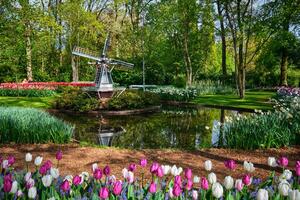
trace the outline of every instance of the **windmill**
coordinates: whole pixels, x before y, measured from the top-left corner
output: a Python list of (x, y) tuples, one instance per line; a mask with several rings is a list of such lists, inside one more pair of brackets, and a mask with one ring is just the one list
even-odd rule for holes
[(111, 73), (114, 68), (115, 65), (124, 67), (128, 68), (132, 68), (134, 65), (130, 63), (115, 59), (108, 58), (107, 56), (107, 52), (110, 45), (110, 34), (108, 34), (106, 38), (102, 54), (98, 54), (97, 52), (93, 52), (87, 49), (86, 49), (79, 47), (74, 47), (72, 54), (78, 56), (84, 57), (95, 61), (96, 69), (95, 81), (95, 86), (94, 90), (99, 93), (100, 92), (101, 94), (106, 93), (112, 93), (113, 91), (113, 82), (112, 78)]

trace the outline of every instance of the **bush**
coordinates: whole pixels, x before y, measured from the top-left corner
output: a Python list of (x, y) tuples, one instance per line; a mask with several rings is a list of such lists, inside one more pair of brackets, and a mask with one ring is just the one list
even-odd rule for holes
[(54, 117), (47, 113), (40, 110), (31, 108), (9, 107), (0, 107), (0, 142), (3, 143), (15, 142), (18, 143), (46, 143), (50, 142), (57, 143), (64, 143), (69, 142), (72, 136), (74, 127), (67, 124), (61, 120)]
[(111, 110), (133, 109), (145, 108), (146, 107), (155, 105), (159, 105), (160, 99), (158, 98), (160, 97), (155, 94), (149, 92), (145, 92), (138, 90), (127, 90), (119, 96), (117, 98), (117, 95), (110, 99), (108, 103), (108, 109)]
[(172, 84), (176, 87), (180, 88), (184, 88), (186, 85), (186, 76), (183, 74), (181, 74), (179, 75), (174, 78), (174, 83)]
[(56, 92), (52, 90), (47, 90), (29, 89), (20, 90), (16, 89), (0, 89), (0, 96), (4, 96), (19, 97), (45, 97), (52, 96), (56, 94)]
[(67, 87), (62, 90), (62, 92), (61, 96), (56, 99), (53, 106), (54, 108), (70, 110), (76, 111), (83, 112), (94, 110), (97, 110), (99, 107), (99, 101), (96, 97), (92, 97), (88, 92), (83, 91), (78, 87)]

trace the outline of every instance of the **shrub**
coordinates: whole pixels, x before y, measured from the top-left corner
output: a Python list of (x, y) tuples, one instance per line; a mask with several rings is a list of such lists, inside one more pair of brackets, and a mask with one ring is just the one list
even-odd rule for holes
[(62, 92), (61, 96), (56, 99), (53, 106), (56, 108), (61, 109), (72, 110), (82, 112), (84, 112), (92, 110), (97, 110), (99, 107), (99, 101), (96, 97), (92, 97), (88, 92), (84, 91), (83, 91), (78, 87), (67, 87), (62, 90)]
[(155, 105), (159, 105), (160, 99), (158, 98), (160, 97), (155, 94), (149, 92), (145, 92), (138, 90), (127, 90), (119, 96), (115, 96), (109, 100), (108, 105), (108, 109), (111, 110), (133, 109), (145, 108), (146, 107)]
[(173, 85), (176, 87), (180, 88), (184, 88), (186, 85), (186, 76), (183, 74), (179, 74), (181, 75), (176, 76), (174, 79)]
[(74, 127), (67, 124), (61, 120), (54, 117), (47, 113), (40, 110), (31, 108), (9, 107), (0, 107), (0, 142), (3, 143), (13, 142), (20, 143), (45, 143), (49, 142), (60, 143), (65, 143), (70, 141), (73, 131)]
[(19, 97), (45, 97), (52, 96), (56, 94), (56, 92), (52, 90), (48, 90), (30, 89), (20, 89), (22, 90), (14, 89), (0, 89), (0, 96), (4, 96)]

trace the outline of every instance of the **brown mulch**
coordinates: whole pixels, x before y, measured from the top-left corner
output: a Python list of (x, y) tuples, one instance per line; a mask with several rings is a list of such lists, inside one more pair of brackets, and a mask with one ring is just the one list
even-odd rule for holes
[[(167, 164), (171, 165), (175, 164), (184, 168), (192, 168), (194, 174), (200, 176), (207, 174), (204, 169), (203, 164), (205, 160), (211, 160), (213, 164), (213, 169), (212, 171), (216, 173), (218, 178), (222, 178), (229, 174), (237, 178), (246, 172), (243, 169), (243, 161), (245, 160), (253, 162), (256, 169), (254, 173), (255, 176), (264, 177), (268, 176), (270, 172), (270, 168), (267, 164), (267, 158), (270, 156), (276, 157), (285, 156), (289, 158), (289, 168), (294, 170), (295, 162), (300, 159), (300, 146), (277, 149), (260, 150), (250, 151), (239, 150), (219, 149), (213, 148), (194, 151), (168, 150), (155, 150), (151, 149), (147, 150), (132, 150), (112, 148), (81, 147), (76, 144), (59, 145), (51, 144), (43, 144), (27, 145), (1, 145), (0, 150), (0, 155), (3, 156), (14, 155), (16, 158), (15, 168), (19, 169), (24, 166), (25, 153), (29, 152), (33, 154), (34, 157), (39, 155), (44, 157), (44, 161), (49, 159), (56, 164), (55, 155), (56, 151), (60, 149), (63, 151), (63, 158), (60, 163), (60, 170), (62, 175), (71, 174), (76, 174), (85, 171), (91, 172), (91, 165), (94, 163), (98, 163), (99, 167), (110, 166), (113, 174), (120, 178), (122, 169), (132, 163), (139, 163), (139, 159), (144, 157), (148, 159), (148, 163), (155, 161), (159, 162), (161, 164)], [(235, 171), (231, 172), (225, 168), (223, 162), (228, 159), (235, 159), (239, 165)], [(276, 171), (280, 172), (281, 171), (278, 167)], [(30, 168), (34, 168), (33, 163)]]

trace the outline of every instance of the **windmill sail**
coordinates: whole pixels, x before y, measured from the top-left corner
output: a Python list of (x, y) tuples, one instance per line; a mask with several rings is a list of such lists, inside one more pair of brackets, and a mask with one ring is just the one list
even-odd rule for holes
[(72, 52), (73, 55), (75, 55), (91, 59), (92, 60), (101, 61), (101, 59), (98, 53), (95, 52), (84, 48), (78, 47), (75, 46)]

